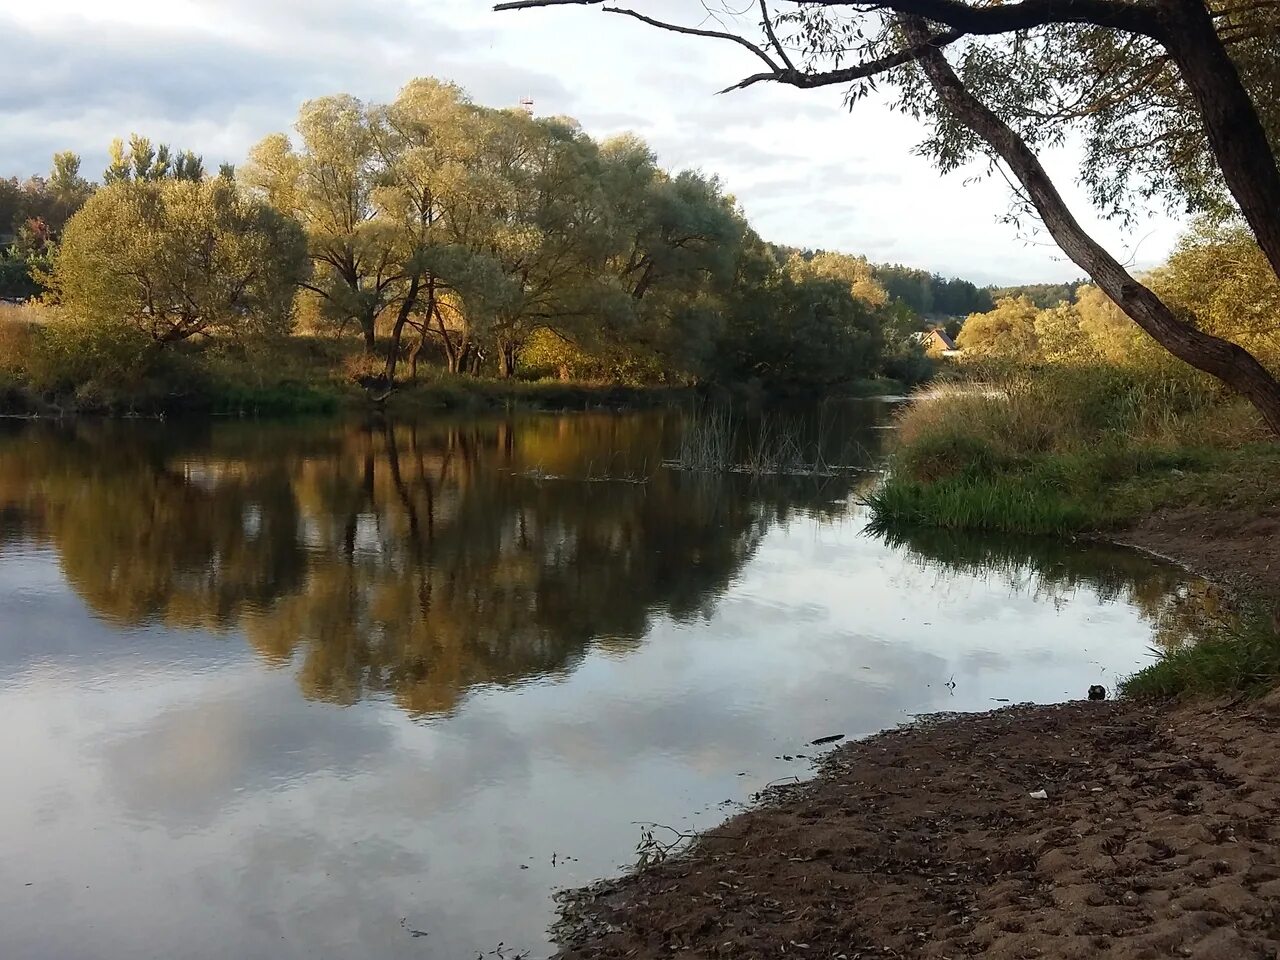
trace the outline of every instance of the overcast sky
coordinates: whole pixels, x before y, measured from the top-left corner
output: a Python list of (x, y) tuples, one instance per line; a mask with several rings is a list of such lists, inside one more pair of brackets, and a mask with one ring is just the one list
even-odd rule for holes
[[(494, 14), (482, 0), (0, 0), (0, 30), (6, 54), (0, 65), (0, 173), (24, 175), (47, 170), (52, 151), (71, 148), (82, 154), (88, 175), (98, 177), (110, 138), (136, 132), (203, 154), (207, 166), (242, 161), (250, 145), (269, 132), (288, 129), (302, 100), (339, 91), (382, 102), (414, 76), (435, 76), (461, 83), (479, 103), (506, 107), (530, 96), (539, 114), (574, 116), (596, 137), (633, 130), (647, 139), (668, 168), (696, 167), (720, 175), (763, 237), (777, 242), (862, 253), (877, 261), (901, 262), (988, 284), (1070, 279), (1081, 274), (1052, 244), (1000, 221), (1009, 208), (1009, 190), (1000, 179), (972, 182), (980, 168), (943, 176), (911, 151), (922, 129), (880, 103), (862, 102), (850, 113), (841, 104), (841, 90), (801, 91), (764, 85), (722, 97), (713, 93), (758, 67), (749, 53), (732, 45), (664, 33), (587, 7)], [(1079, 215), (1115, 253), (1144, 267), (1162, 259), (1178, 235), (1178, 225), (1160, 217), (1127, 233), (1090, 217), (1069, 155), (1048, 159)], [(659, 17), (697, 24), (699, 0), (635, 0), (638, 7)]]

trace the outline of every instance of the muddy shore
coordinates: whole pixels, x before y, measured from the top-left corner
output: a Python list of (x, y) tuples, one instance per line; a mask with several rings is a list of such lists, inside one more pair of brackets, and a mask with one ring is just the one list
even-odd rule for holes
[(1202, 507), (1173, 508), (1156, 512), (1118, 535), (1115, 539), (1171, 559), (1209, 579), (1280, 603), (1280, 504), (1260, 510), (1246, 509), (1210, 509)]
[[(1079, 702), (1055, 706), (1019, 706), (989, 713), (940, 717), (833, 750), (812, 781), (768, 791), (756, 808), (699, 837), (687, 850), (659, 864), (570, 896), (559, 932), (563, 958), (737, 957), (924, 958), (1192, 958), (1219, 960), (1280, 957), (1280, 700), (1280, 691), (1260, 700), (1179, 706), (1122, 702)], [(1253, 595), (1280, 599), (1280, 514), (1198, 515), (1172, 511), (1148, 519), (1120, 538)]]

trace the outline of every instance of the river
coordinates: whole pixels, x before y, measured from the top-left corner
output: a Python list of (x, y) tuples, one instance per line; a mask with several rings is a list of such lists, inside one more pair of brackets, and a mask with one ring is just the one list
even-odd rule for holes
[[(1213, 593), (1175, 568), (1118, 548), (932, 534), (885, 538), (869, 532), (859, 499), (875, 472), (778, 479), (693, 474), (666, 466), (687, 423), (680, 412), (303, 423), (0, 423), (0, 837), (0, 953), (6, 960), (183, 958), (446, 958), (546, 956), (555, 891), (614, 874), (635, 861), (644, 829), (662, 838), (715, 825), (773, 780), (807, 774), (821, 736), (864, 736), (924, 713), (1076, 698), (1149, 662), (1153, 647), (1178, 643)], [(890, 407), (863, 401), (828, 408), (821, 440), (835, 451), (877, 449)]]

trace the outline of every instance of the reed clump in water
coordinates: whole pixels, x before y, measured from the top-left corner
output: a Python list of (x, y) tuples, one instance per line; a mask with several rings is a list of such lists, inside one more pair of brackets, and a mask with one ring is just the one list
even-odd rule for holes
[(824, 412), (814, 426), (777, 414), (767, 413), (748, 421), (726, 406), (695, 411), (684, 427), (676, 457), (664, 464), (674, 469), (700, 473), (740, 473), (755, 476), (809, 476), (828, 477), (865, 469), (870, 461), (866, 451), (851, 442), (840, 446), (838, 458), (831, 459), (828, 455), (836, 446), (831, 418)]

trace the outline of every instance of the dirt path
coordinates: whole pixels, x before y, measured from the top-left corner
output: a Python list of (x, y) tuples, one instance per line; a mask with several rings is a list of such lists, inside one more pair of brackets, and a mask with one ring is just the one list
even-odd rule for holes
[(1023, 707), (938, 721), (856, 742), (834, 752), (816, 780), (770, 794), (760, 808), (735, 818), (700, 840), (688, 853), (605, 887), (575, 904), (565, 958), (661, 957), (986, 958), (1191, 958), (1233, 960), (1280, 956), (1280, 699), (1260, 703), (1176, 711), (1129, 703), (1078, 703), (1057, 707)]

